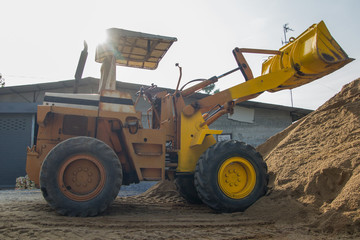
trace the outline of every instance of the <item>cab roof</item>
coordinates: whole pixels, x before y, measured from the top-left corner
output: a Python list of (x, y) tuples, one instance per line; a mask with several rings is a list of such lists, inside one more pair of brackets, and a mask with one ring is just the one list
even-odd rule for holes
[(173, 37), (169, 37), (138, 32), (115, 28), (107, 29), (107, 39), (105, 43), (97, 45), (95, 61), (102, 63), (107, 55), (114, 55), (116, 60), (116, 65), (147, 69), (156, 69), (160, 61), (171, 46), (173, 42), (177, 41), (177, 38)]

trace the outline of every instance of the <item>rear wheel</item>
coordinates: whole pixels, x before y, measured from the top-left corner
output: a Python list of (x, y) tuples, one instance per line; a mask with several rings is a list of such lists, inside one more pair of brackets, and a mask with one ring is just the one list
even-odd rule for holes
[(59, 213), (63, 215), (78, 216), (94, 216), (104, 211), (113, 201), (119, 192), (122, 181), (122, 171), (120, 163), (117, 156), (111, 148), (103, 142), (97, 139), (88, 137), (74, 137), (60, 143), (53, 148), (46, 157), (41, 168), (40, 179), (40, 186), (44, 197), (51, 207)]
[(195, 186), (201, 200), (210, 207), (217, 211), (228, 212), (243, 211), (251, 205), (262, 196), (266, 194), (268, 180), (267, 167), (260, 154), (251, 146), (241, 142), (231, 140), (217, 143), (209, 148), (202, 155), (197, 163), (195, 175)]
[(188, 202), (192, 204), (201, 204), (202, 202), (198, 195), (197, 191), (194, 185), (194, 175), (180, 175), (176, 177), (175, 184), (180, 195)]

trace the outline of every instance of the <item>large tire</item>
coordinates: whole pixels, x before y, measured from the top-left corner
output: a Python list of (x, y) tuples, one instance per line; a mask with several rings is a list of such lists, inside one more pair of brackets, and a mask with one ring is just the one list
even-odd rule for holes
[(201, 156), (196, 166), (194, 182), (199, 196), (204, 203), (214, 210), (221, 212), (230, 212), (243, 211), (250, 206), (261, 197), (266, 194), (268, 181), (267, 167), (260, 154), (251, 146), (241, 142), (231, 140), (217, 143), (206, 150)]
[(113, 150), (103, 142), (94, 138), (81, 136), (68, 139), (55, 146), (47, 155), (42, 165), (40, 175), (40, 185), (42, 193), (48, 204), (60, 214), (63, 215), (84, 217), (97, 215), (105, 211), (117, 196), (122, 183), (122, 168), (117, 156)]
[(175, 184), (180, 195), (188, 202), (192, 204), (200, 204), (203, 202), (202, 201), (199, 197), (196, 189), (194, 183), (194, 176), (193, 174), (191, 175), (179, 175), (175, 180)]

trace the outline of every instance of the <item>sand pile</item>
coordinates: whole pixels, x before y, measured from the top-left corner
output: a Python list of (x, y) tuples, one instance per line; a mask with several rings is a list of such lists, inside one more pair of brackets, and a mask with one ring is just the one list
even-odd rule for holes
[(176, 187), (174, 183), (170, 181), (166, 180), (165, 181), (161, 181), (156, 184), (143, 193), (139, 195), (133, 196), (127, 198), (132, 198), (143, 201), (143, 202), (159, 204), (170, 203), (184, 203), (185, 201), (180, 195), (176, 189)]
[[(291, 201), (295, 201), (303, 206), (302, 212), (313, 209), (318, 211), (317, 216), (307, 216), (306, 221), (312, 220), (313, 226), (329, 232), (339, 231), (356, 232), (360, 231), (360, 144), (360, 78), (346, 85), (341, 91), (318, 109), (280, 133), (271, 138), (257, 149), (263, 156), (268, 165), (270, 174), (272, 174), (272, 183), (274, 194), (272, 201), (284, 199), (290, 201), (286, 209), (289, 210), (293, 207)], [(278, 210), (284, 211), (284, 209), (272, 209), (276, 212)]]
[[(268, 165), (270, 176), (269, 195), (262, 198), (243, 213), (233, 213), (234, 218), (239, 215), (254, 219), (268, 220), (277, 224), (289, 224), (298, 228), (308, 228), (331, 233), (343, 232), (350, 233), (360, 232), (360, 110), (360, 78), (344, 86), (342, 91), (329, 100), (321, 107), (304, 118), (295, 123), (285, 130), (271, 138), (257, 149), (263, 156)], [(166, 181), (157, 184), (143, 194), (135, 197), (146, 201), (162, 203), (166, 203), (183, 201), (177, 192), (175, 186), (172, 182)]]

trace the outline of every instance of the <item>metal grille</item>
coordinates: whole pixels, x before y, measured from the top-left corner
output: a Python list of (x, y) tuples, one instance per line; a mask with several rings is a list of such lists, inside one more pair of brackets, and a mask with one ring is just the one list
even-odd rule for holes
[(15, 187), (15, 182), (17, 177), (26, 175), (25, 167), (26, 165), (26, 151), (27, 147), (31, 145), (32, 132), (33, 120), (32, 114), (0, 114), (0, 167), (0, 189), (2, 188)]
[(6, 119), (0, 119), (0, 131), (24, 131), (26, 127), (26, 123), (25, 119), (21, 118), (10, 118)]

